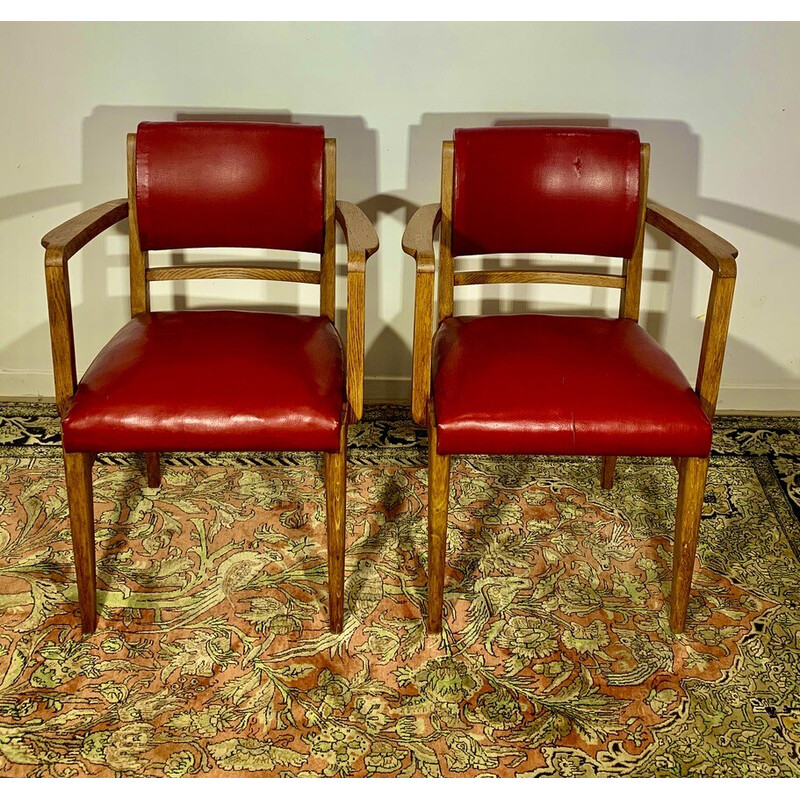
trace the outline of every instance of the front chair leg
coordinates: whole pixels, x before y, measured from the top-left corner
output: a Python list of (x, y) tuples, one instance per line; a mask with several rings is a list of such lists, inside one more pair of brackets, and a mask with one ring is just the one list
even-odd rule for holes
[(675, 537), (673, 551), (673, 568), (670, 625), (674, 632), (679, 633), (684, 631), (691, 585), (709, 458), (686, 457), (679, 460), (679, 478)]
[(339, 452), (323, 454), (324, 476), (326, 497), (328, 565), (329, 579), (329, 602), (330, 630), (335, 633), (341, 632), (343, 627), (344, 605), (345, 518), (346, 508), (346, 463), (347, 417), (345, 413), (342, 420)]
[(90, 634), (95, 631), (97, 622), (96, 597), (95, 546), (94, 531), (92, 480), (92, 467), (94, 455), (86, 453), (65, 453), (64, 458), (68, 503), (80, 610), (83, 634)]
[(159, 453), (155, 452), (148, 452), (145, 454), (146, 458), (146, 463), (148, 486), (150, 488), (158, 488), (161, 484), (161, 474)]
[(617, 458), (616, 456), (602, 456), (602, 475), (601, 484), (603, 489), (608, 490), (613, 488)]
[(429, 455), (428, 478), (428, 605), (427, 626), (429, 634), (441, 632), (446, 551), (447, 523), (450, 476), (450, 456), (438, 454), (435, 421), (432, 410), (429, 413)]

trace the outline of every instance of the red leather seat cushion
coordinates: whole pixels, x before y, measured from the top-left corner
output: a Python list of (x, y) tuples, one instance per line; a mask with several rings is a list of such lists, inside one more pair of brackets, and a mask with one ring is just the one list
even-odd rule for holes
[(338, 450), (343, 395), (343, 358), (341, 342), (336, 330), (327, 318), (239, 311), (185, 311), (140, 314), (124, 326), (101, 351), (82, 378), (63, 423), (63, 440), (66, 451), (101, 452), (105, 451), (248, 450)]
[(675, 362), (640, 326), (632, 321), (530, 314), (501, 316), (447, 318), (439, 327), (434, 341), (433, 390), (440, 454), (452, 453), (708, 456), (712, 430), (697, 397)]

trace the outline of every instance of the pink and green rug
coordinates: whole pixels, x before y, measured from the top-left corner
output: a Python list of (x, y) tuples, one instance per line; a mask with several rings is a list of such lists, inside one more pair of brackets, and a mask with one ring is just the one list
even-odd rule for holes
[(80, 636), (56, 411), (48, 404), (0, 405), (0, 776), (611, 776), (800, 776), (800, 420), (726, 417), (718, 420), (686, 634), (674, 636), (666, 621), (677, 474), (667, 459), (620, 459), (615, 488), (602, 491), (596, 459), (464, 457), (453, 460), (444, 634), (426, 636), (426, 444), (404, 408), (376, 406), (350, 434), (345, 632), (328, 633), (324, 500), (319, 457), (306, 454), (175, 455), (163, 457), (163, 488), (146, 489), (141, 462), (133, 455), (102, 455), (94, 471), (101, 619), (95, 636)]

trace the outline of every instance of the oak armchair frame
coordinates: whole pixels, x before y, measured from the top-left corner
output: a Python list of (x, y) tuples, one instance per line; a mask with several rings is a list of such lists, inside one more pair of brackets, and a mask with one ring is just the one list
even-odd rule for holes
[[(434, 239), (436, 228), (440, 228), (437, 323), (453, 315), (454, 286), (507, 283), (542, 283), (584, 285), (620, 289), (619, 317), (639, 322), (645, 223), (661, 231), (712, 269), (712, 277), (695, 387), (695, 391), (706, 414), (712, 422), (716, 409), (735, 284), (737, 251), (729, 242), (689, 218), (647, 199), (651, 145), (642, 142), (640, 153), (640, 202), (637, 231), (632, 258), (623, 260), (621, 275), (611, 275), (562, 271), (456, 271), (451, 250), (454, 162), (454, 142), (444, 141), (442, 153), (441, 202), (420, 207), (408, 223), (402, 241), (403, 250), (415, 259), (416, 275), (413, 351), (412, 412), (414, 420), (429, 429), (429, 583), (428, 628), (431, 633), (441, 630), (450, 467), (450, 456), (438, 454), (435, 416), (431, 395), (435, 262)], [(684, 457), (672, 459), (679, 475), (674, 549), (670, 625), (676, 633), (684, 630), (709, 458)], [(602, 457), (602, 487), (609, 490), (613, 485), (616, 456)]]
[[(150, 268), (148, 254), (140, 248), (136, 209), (136, 133), (127, 136), (128, 198), (109, 201), (82, 212), (44, 235), (41, 243), (45, 250), (45, 272), (57, 408), (63, 420), (78, 386), (69, 277), (69, 259), (96, 236), (128, 217), (129, 221), (131, 317), (150, 310), (149, 284), (154, 281), (219, 278), (237, 278), (287, 281), (320, 285), (320, 314), (335, 322), (336, 299), (335, 224), (339, 224), (345, 236), (347, 251), (347, 295), (345, 403), (343, 410), (339, 452), (323, 453), (328, 539), (329, 593), (330, 628), (336, 633), (342, 629), (344, 609), (344, 573), (347, 424), (360, 420), (363, 412), (363, 389), (366, 261), (379, 247), (378, 237), (365, 213), (353, 203), (336, 200), (336, 139), (325, 139), (323, 162), (324, 202), (324, 241), (319, 270), (278, 268), (222, 263)], [(92, 490), (92, 466), (97, 454), (63, 452), (82, 627), (84, 634), (95, 632), (97, 620), (94, 524)], [(147, 481), (152, 489), (161, 483), (159, 453), (146, 453)]]

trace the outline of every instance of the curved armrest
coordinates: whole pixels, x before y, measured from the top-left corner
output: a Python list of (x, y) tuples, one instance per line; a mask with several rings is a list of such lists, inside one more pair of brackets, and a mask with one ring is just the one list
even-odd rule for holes
[(699, 398), (704, 411), (711, 421), (714, 417), (719, 391), (723, 361), (731, 313), (735, 280), (737, 272), (736, 259), (738, 252), (732, 244), (698, 223), (672, 210), (648, 200), (646, 208), (646, 222), (659, 229), (698, 258), (713, 271), (697, 374), (695, 391)]
[(349, 408), (349, 422), (356, 422), (361, 418), (363, 411), (365, 316), (365, 262), (379, 249), (379, 240), (372, 224), (359, 206), (345, 201), (337, 201), (335, 216), (344, 233), (348, 251), (346, 353), (346, 390)]
[(435, 268), (435, 259), (433, 241), (435, 232), (441, 220), (441, 205), (437, 203), (423, 206), (416, 211), (407, 225), (402, 240), (403, 251), (415, 258), (417, 270), (424, 272), (433, 272)]
[(41, 242), (46, 249), (45, 258), (45, 270), (56, 398), (60, 416), (64, 418), (77, 383), (69, 278), (67, 263), (69, 258), (100, 233), (128, 216), (128, 199), (118, 199), (101, 204), (76, 216), (45, 234)]
[(348, 270), (359, 269), (363, 270), (367, 259), (379, 249), (379, 241), (373, 225), (360, 207), (352, 203), (344, 201), (336, 201), (336, 220), (343, 230), (348, 250)]
[(724, 239), (698, 223), (677, 212), (652, 201), (648, 201), (646, 207), (646, 222), (666, 234), (675, 241), (687, 249), (721, 277), (736, 278), (736, 259), (738, 252), (734, 246)]
[(67, 260), (75, 253), (100, 233), (128, 216), (128, 199), (118, 199), (103, 203), (79, 214), (45, 234), (41, 241), (42, 246), (62, 261)]
[(441, 205), (436, 203), (422, 206), (416, 211), (407, 225), (402, 240), (402, 249), (415, 259), (416, 266), (412, 382), (412, 416), (419, 425), (426, 425), (427, 420), (430, 391), (433, 327), (435, 258), (434, 247), (434, 234), (441, 221)]

